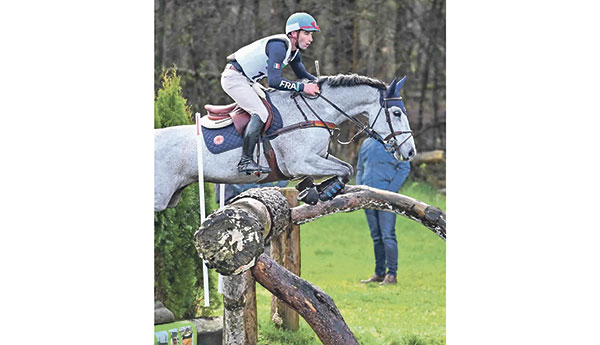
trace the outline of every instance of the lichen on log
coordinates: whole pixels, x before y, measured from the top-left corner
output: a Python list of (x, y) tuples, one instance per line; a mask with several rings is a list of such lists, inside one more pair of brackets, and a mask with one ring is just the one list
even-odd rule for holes
[(248, 269), (255, 264), (255, 258), (264, 251), (264, 244), (263, 235), (264, 227), (257, 216), (245, 209), (230, 205), (211, 214), (202, 224), (194, 236), (196, 248), (200, 256), (205, 262), (208, 268), (213, 268), (223, 275), (234, 275), (239, 274)]

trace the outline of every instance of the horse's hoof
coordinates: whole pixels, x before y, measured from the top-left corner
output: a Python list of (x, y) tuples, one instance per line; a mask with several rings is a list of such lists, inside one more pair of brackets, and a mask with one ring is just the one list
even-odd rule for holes
[(319, 200), (319, 194), (314, 186), (310, 188), (305, 189), (299, 193), (298, 198), (299, 201), (302, 201), (308, 204), (313, 205), (317, 204)]
[(305, 190), (314, 186), (314, 180), (312, 176), (307, 176), (298, 183), (295, 187), (300, 192)]

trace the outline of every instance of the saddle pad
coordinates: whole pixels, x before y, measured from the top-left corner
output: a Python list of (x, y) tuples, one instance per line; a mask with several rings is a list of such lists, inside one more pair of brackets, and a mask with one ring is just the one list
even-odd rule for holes
[[(223, 128), (213, 129), (201, 127), (205, 143), (211, 153), (216, 154), (228, 151), (242, 146), (242, 137), (236, 130), (233, 124)], [(271, 104), (273, 111), (273, 123), (266, 133), (268, 135), (282, 128), (283, 122), (279, 110), (275, 107), (271, 101), (268, 93), (266, 93), (267, 101)]]

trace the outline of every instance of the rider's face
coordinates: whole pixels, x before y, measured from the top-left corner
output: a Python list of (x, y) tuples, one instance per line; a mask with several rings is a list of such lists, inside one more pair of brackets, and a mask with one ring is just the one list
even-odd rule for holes
[(313, 32), (303, 31), (305, 30), (300, 30), (298, 31), (293, 33), (293, 37), (296, 38), (297, 42), (297, 47), (298, 47), (303, 50), (307, 49), (312, 42), (313, 40)]

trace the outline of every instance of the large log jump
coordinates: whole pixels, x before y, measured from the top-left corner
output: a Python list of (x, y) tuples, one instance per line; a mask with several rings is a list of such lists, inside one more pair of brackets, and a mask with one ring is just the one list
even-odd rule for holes
[(231, 204), (216, 211), (204, 221), (194, 237), (196, 248), (208, 267), (215, 269), (232, 281), (239, 281), (239, 291), (233, 292), (224, 297), (225, 321), (224, 338), (227, 344), (256, 344), (256, 328), (248, 323), (256, 323), (255, 316), (244, 317), (244, 306), (252, 305), (252, 301), (247, 300), (245, 292), (255, 280), (301, 315), (312, 328), (323, 344), (358, 344), (354, 335), (345, 322), (331, 297), (317, 287), (288, 270), (263, 253), (265, 243), (280, 234), (291, 224), (302, 224), (329, 214), (353, 211), (366, 208), (393, 212), (419, 222), (446, 241), (446, 216), (444, 211), (403, 195), (363, 186), (346, 186), (343, 192), (332, 200), (312, 206), (307, 204), (291, 207), (279, 188), (274, 187), (248, 190), (235, 198)]

